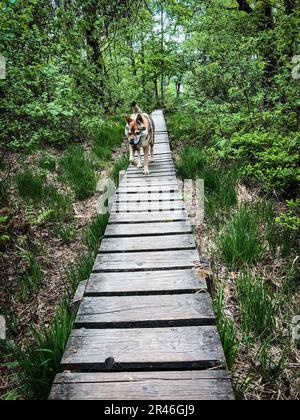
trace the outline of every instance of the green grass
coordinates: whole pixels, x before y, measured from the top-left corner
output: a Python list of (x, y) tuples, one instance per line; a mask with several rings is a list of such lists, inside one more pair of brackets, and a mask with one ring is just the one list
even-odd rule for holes
[(216, 314), (217, 325), (224, 351), (228, 367), (231, 371), (233, 369), (235, 364), (239, 349), (239, 344), (236, 331), (236, 327), (234, 321), (226, 317), (223, 310), (223, 289), (219, 289), (218, 298), (214, 302)]
[(127, 170), (127, 169), (129, 165), (129, 159), (127, 155), (125, 155), (116, 161), (114, 166), (112, 172), (111, 176), (117, 188), (119, 185), (119, 175), (121, 171)]
[(68, 339), (72, 329), (75, 316), (76, 315), (68, 310), (67, 302), (64, 300), (59, 307), (54, 318), (49, 327), (43, 326), (39, 329), (33, 328), (31, 335), (34, 341), (24, 349), (23, 347), (10, 345), (10, 352), (18, 367), (19, 385), (19, 392), (23, 398), (29, 399), (44, 400), (48, 398), (51, 387), (56, 374), (59, 372), (61, 359)]
[(73, 190), (75, 194), (76, 199), (83, 200), (88, 198), (93, 195), (96, 189), (97, 181), (97, 177), (91, 160), (87, 156), (83, 147), (78, 145), (69, 147), (62, 159), (61, 158), (60, 165), (63, 179), (68, 183)]
[(99, 243), (105, 232), (109, 217), (109, 214), (103, 215), (100, 214), (94, 218), (87, 228), (85, 232), (84, 237), (85, 242), (91, 252), (92, 251), (97, 252), (99, 244)]
[(263, 279), (253, 277), (248, 271), (239, 276), (237, 283), (237, 296), (242, 328), (244, 335), (246, 339), (252, 336), (255, 338), (267, 338), (272, 334), (275, 328), (276, 306), (276, 300), (274, 296), (266, 285)]
[(101, 128), (94, 134), (93, 145), (93, 151), (95, 155), (103, 161), (110, 161), (112, 157), (112, 151), (116, 148), (121, 145), (124, 135), (124, 124), (119, 122), (120, 121), (115, 122), (111, 122)]
[(56, 168), (56, 161), (55, 157), (49, 154), (44, 154), (40, 159), (38, 163), (39, 167), (44, 170), (51, 172), (55, 172)]
[(190, 146), (183, 149), (181, 153), (179, 162), (177, 164), (177, 174), (184, 180), (194, 179), (192, 180), (200, 179), (204, 180), (205, 200), (205, 215), (209, 222), (213, 223), (217, 223), (222, 220), (223, 212), (225, 212), (237, 204), (237, 197), (236, 188), (239, 172), (237, 168), (230, 167), (226, 168), (216, 162), (208, 155), (206, 150), (199, 147)]
[(37, 174), (33, 173), (30, 169), (27, 169), (22, 172), (18, 173), (16, 177), (16, 184), (19, 194), (24, 201), (28, 203), (32, 202), (36, 204), (41, 202), (47, 197), (46, 178), (45, 174)]
[(259, 373), (262, 378), (263, 382), (269, 384), (276, 384), (280, 378), (284, 371), (286, 367), (287, 357), (287, 351), (284, 349), (281, 355), (275, 357), (272, 353), (271, 346), (271, 339), (266, 339), (264, 343), (260, 347), (256, 356), (258, 361), (259, 361), (258, 368)]
[(19, 279), (19, 296), (21, 301), (25, 301), (33, 293), (40, 287), (43, 277), (43, 275), (40, 263), (36, 256), (30, 252), (25, 252), (23, 260), (26, 264), (26, 268), (20, 276)]
[(219, 241), (219, 245), (222, 256), (227, 266), (233, 269), (239, 268), (245, 265), (250, 265), (262, 259), (263, 251), (263, 247), (260, 238), (259, 227), (260, 229), (259, 221), (252, 208), (246, 205), (242, 205), (228, 220), (223, 231), (220, 234)]

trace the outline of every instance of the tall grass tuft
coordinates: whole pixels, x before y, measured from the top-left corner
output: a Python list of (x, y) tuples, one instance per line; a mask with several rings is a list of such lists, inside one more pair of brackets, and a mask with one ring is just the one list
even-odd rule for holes
[(23, 259), (26, 263), (26, 268), (20, 276), (19, 281), (19, 291), (20, 299), (24, 302), (28, 297), (29, 295), (33, 293), (40, 287), (43, 277), (42, 269), (40, 264), (37, 258), (34, 254), (30, 252), (26, 252)]
[(246, 338), (250, 338), (252, 335), (255, 338), (268, 338), (275, 328), (275, 318), (276, 314), (275, 307), (275, 297), (272, 296), (265, 283), (262, 279), (253, 277), (248, 271), (239, 276), (237, 283), (237, 296), (241, 320), (241, 324), (243, 332)]
[(19, 194), (26, 202), (30, 202), (37, 203), (43, 200), (47, 197), (46, 178), (45, 174), (35, 174), (29, 169), (27, 169), (22, 172), (18, 173), (16, 177), (16, 183)]
[(63, 177), (73, 190), (77, 199), (82, 200), (88, 198), (95, 192), (97, 183), (97, 179), (96, 174), (91, 161), (86, 155), (84, 148), (77, 145), (69, 147), (64, 156), (61, 160), (60, 165), (63, 173)]
[(262, 258), (263, 248), (260, 238), (259, 229), (259, 220), (256, 215), (252, 210), (252, 208), (246, 205), (242, 205), (232, 217), (228, 221), (223, 231), (220, 235), (219, 242), (221, 252), (226, 263), (231, 269), (236, 269), (244, 265), (255, 263)]
[(124, 136), (124, 124), (117, 121), (108, 123), (106, 126), (101, 127), (94, 135), (93, 146), (93, 151), (97, 157), (104, 161), (110, 161), (112, 157), (112, 152), (116, 147), (120, 146)]
[(120, 176), (120, 172), (126, 170), (128, 170), (127, 169), (129, 165), (129, 159), (127, 155), (125, 155), (116, 161), (114, 166), (112, 172), (111, 176), (114, 182), (117, 187), (119, 186)]
[(109, 213), (104, 215), (100, 214), (94, 218), (87, 228), (84, 235), (85, 242), (91, 252), (97, 252), (98, 250), (99, 243), (105, 232), (109, 217)]
[(67, 301), (64, 300), (59, 307), (55, 316), (49, 327), (43, 326), (39, 329), (34, 328), (32, 331), (32, 336), (35, 341), (26, 348), (11, 345), (10, 349), (11, 355), (16, 361), (19, 368), (19, 381), (21, 389), (21, 393), (24, 398), (42, 400), (47, 399), (55, 376), (60, 369), (60, 364), (67, 341), (72, 330), (75, 314), (69, 311)]
[(232, 370), (235, 364), (239, 349), (239, 344), (237, 336), (235, 324), (232, 320), (225, 316), (223, 309), (223, 289), (219, 289), (218, 298), (214, 302), (215, 309), (216, 313), (216, 317), (218, 329), (223, 347), (227, 363), (229, 369)]

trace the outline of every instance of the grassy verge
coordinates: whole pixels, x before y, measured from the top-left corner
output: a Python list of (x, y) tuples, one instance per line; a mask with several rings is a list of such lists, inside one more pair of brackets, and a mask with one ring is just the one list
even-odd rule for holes
[[(199, 242), (205, 244), (200, 251), (210, 256), (215, 286), (213, 297), (217, 322), (229, 369), (232, 370), (237, 397), (243, 399), (296, 399), (300, 397), (299, 391), (300, 387), (299, 377), (293, 367), (299, 359), (299, 343), (292, 340), (292, 319), (299, 314), (300, 300), (299, 273), (299, 261), (297, 254), (299, 243), (299, 201), (290, 194), (290, 200), (285, 203), (284, 199), (294, 181), (291, 177), (291, 170), (287, 178), (283, 179), (285, 171), (278, 172), (277, 167), (286, 163), (276, 160), (274, 167), (270, 167), (265, 179), (263, 172), (263, 158), (267, 156), (265, 148), (271, 141), (271, 135), (263, 135), (266, 141), (260, 144), (257, 137), (248, 142), (250, 136), (244, 136), (240, 143), (236, 135), (230, 144), (221, 139), (215, 140), (217, 134), (210, 131), (208, 122), (193, 121), (188, 117), (173, 115), (169, 121), (173, 148), (176, 155), (178, 177), (185, 179), (203, 179), (205, 191), (205, 223), (199, 230), (202, 235)], [(279, 188), (286, 188), (281, 200), (269, 193), (271, 182)], [(255, 176), (262, 184), (262, 188), (248, 188)], [(250, 171), (250, 177), (246, 177), (246, 166)], [(249, 161), (245, 167), (246, 155)], [(247, 185), (240, 185), (244, 180)], [(241, 144), (242, 150), (236, 147)]]

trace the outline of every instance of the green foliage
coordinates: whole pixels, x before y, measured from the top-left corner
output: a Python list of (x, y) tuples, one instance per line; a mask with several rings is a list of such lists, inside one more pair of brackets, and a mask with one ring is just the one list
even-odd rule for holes
[(19, 278), (19, 295), (21, 300), (24, 301), (40, 287), (43, 277), (42, 269), (39, 261), (36, 255), (32, 252), (26, 251), (23, 256), (23, 260), (25, 264), (25, 268)]
[(44, 154), (39, 161), (39, 167), (44, 170), (46, 170), (50, 172), (54, 172), (56, 169), (56, 161), (55, 157), (49, 154)]
[(74, 192), (77, 199), (82, 200), (88, 198), (95, 192), (97, 181), (97, 179), (91, 160), (87, 157), (83, 147), (79, 146), (71, 146), (66, 152), (64, 156), (60, 161), (60, 165), (62, 172), (63, 179), (70, 185)]
[(284, 371), (286, 367), (287, 358), (286, 357), (287, 352), (283, 350), (283, 352), (280, 356), (272, 354), (271, 344), (271, 340), (266, 340), (261, 346), (257, 354), (257, 358), (259, 362), (258, 369), (263, 381), (266, 383), (276, 384), (279, 379)]
[(22, 172), (18, 173), (16, 177), (16, 183), (20, 196), (27, 202), (32, 202), (36, 204), (43, 200), (47, 197), (48, 193), (46, 186), (46, 176), (43, 174), (35, 174), (29, 169), (27, 169)]
[(222, 288), (220, 289), (218, 294), (218, 298), (214, 302), (216, 314), (217, 325), (224, 351), (228, 367), (231, 371), (233, 369), (235, 364), (239, 349), (239, 342), (237, 336), (235, 323), (224, 314), (223, 307), (223, 303), (224, 297)]
[(106, 215), (98, 214), (100, 215), (96, 216), (88, 226), (85, 232), (84, 238), (87, 246), (91, 252), (97, 252), (98, 250), (99, 243), (103, 236), (104, 235), (109, 218), (109, 214), (104, 214)]
[(119, 186), (120, 176), (120, 172), (123, 171), (127, 170), (127, 169), (129, 165), (129, 157), (126, 155), (124, 155), (124, 156), (117, 160), (114, 165), (111, 176), (114, 182), (117, 187)]
[(236, 134), (226, 141), (219, 143), (220, 148), (219, 155), (228, 159), (240, 162), (245, 162), (242, 173), (245, 179), (254, 179), (258, 180), (262, 189), (271, 193), (274, 189), (279, 193), (287, 196), (291, 196), (297, 193), (297, 187), (299, 180), (299, 168), (298, 170), (300, 148), (299, 143), (300, 139), (299, 135), (293, 134), (289, 136), (283, 136), (275, 132), (252, 132), (245, 134)]
[(275, 296), (271, 294), (263, 280), (252, 276), (249, 272), (247, 272), (240, 275), (237, 282), (237, 295), (240, 312), (242, 330), (246, 338), (250, 338), (252, 335), (256, 338), (264, 338), (269, 337), (269, 335), (273, 333), (275, 326), (275, 315), (276, 311), (275, 307), (276, 303)]
[(20, 394), (28, 399), (38, 399), (43, 400), (47, 399), (55, 376), (60, 369), (60, 364), (66, 344), (72, 329), (75, 315), (68, 310), (67, 301), (63, 300), (56, 313), (56, 314), (49, 327), (43, 325), (40, 329), (32, 328), (32, 335), (34, 342), (30, 344), (25, 349), (18, 346), (10, 347), (11, 354), (19, 367)]
[(115, 148), (119, 147), (123, 139), (124, 135), (124, 123), (118, 122), (107, 122), (106, 125), (97, 130), (95, 134), (94, 133), (93, 150), (97, 157), (104, 161), (110, 161), (112, 156), (112, 152)]
[(251, 207), (244, 205), (242, 205), (232, 217), (227, 222), (221, 235), (219, 240), (221, 252), (226, 263), (229, 267), (234, 268), (240, 267), (246, 264), (253, 264), (261, 259), (263, 250), (259, 234), (259, 221), (253, 212)]

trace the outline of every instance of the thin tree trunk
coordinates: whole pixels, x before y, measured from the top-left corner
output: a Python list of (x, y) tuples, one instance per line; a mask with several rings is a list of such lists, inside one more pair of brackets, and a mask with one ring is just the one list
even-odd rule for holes
[(163, 4), (162, 2), (161, 9), (161, 70), (160, 68), (161, 74), (161, 106), (164, 107), (165, 100), (164, 83), (164, 43), (165, 37), (164, 18), (164, 9)]

